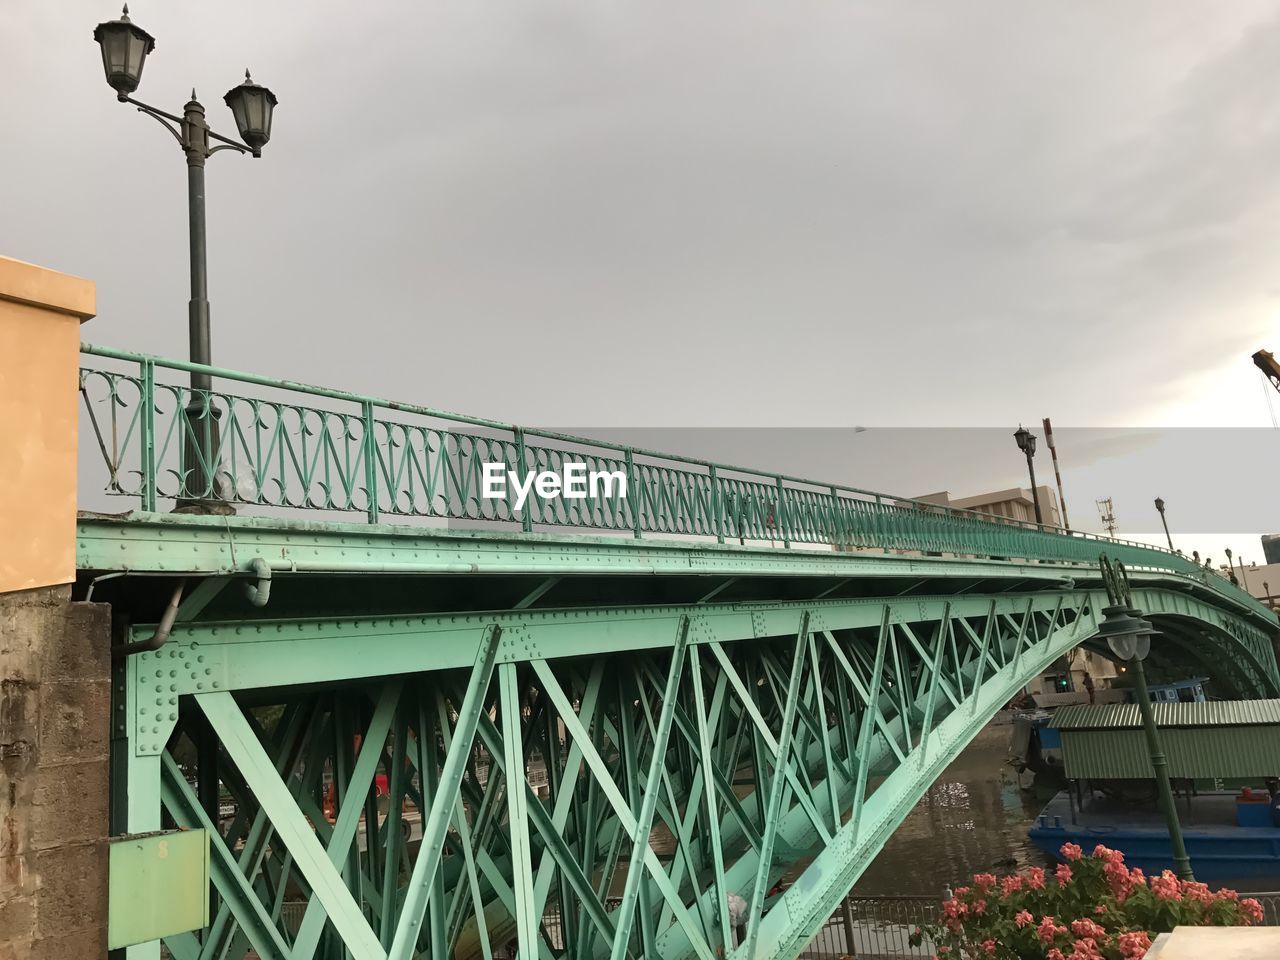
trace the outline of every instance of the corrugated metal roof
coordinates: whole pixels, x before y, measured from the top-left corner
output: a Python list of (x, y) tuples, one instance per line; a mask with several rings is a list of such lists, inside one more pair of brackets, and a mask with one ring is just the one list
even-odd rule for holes
[[(1280, 767), (1280, 739), (1273, 725), (1255, 725), (1162, 728), (1160, 732), (1161, 745), (1168, 762), (1169, 776), (1176, 778), (1243, 778), (1273, 776)], [(1143, 731), (1138, 728), (1111, 728), (1061, 731), (1064, 769), (1068, 778), (1107, 779), (1145, 779), (1153, 776), (1149, 750)]]
[[(1162, 728), (1198, 727), (1202, 728), (1280, 725), (1280, 699), (1177, 703), (1163, 702), (1152, 704), (1155, 723)], [(1082, 704), (1063, 706), (1057, 710), (1049, 725), (1065, 731), (1141, 729), (1142, 723), (1137, 703), (1122, 704)]]

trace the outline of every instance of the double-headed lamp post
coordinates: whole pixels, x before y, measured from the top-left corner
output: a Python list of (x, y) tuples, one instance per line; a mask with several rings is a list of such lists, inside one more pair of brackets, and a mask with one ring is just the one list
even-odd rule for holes
[(1109, 580), (1108, 587), (1113, 603), (1103, 609), (1104, 619), (1097, 634), (1105, 639), (1114, 656), (1131, 665), (1136, 697), (1156, 781), (1160, 803), (1164, 813), (1170, 837), (1175, 871), (1180, 878), (1191, 881), (1194, 877), (1183, 839), (1169, 777), (1167, 760), (1160, 743), (1146, 682), (1143, 662), (1150, 650), (1151, 637), (1157, 632), (1128, 601), (1128, 588), (1122, 569), (1118, 572), (1123, 591), (1112, 592), (1108, 564), (1104, 562), (1104, 577)]
[[(189, 304), (190, 361), (207, 366), (211, 364), (211, 344), (208, 296), (204, 166), (208, 157), (220, 150), (232, 150), (258, 158), (270, 138), (273, 113), (278, 98), (267, 88), (253, 82), (246, 69), (245, 80), (224, 95), (243, 143), (213, 132), (205, 119), (205, 111), (194, 92), (179, 117), (133, 99), (148, 55), (155, 47), (154, 37), (131, 21), (126, 4), (119, 19), (98, 24), (93, 34), (101, 49), (105, 76), (120, 102), (128, 103), (157, 120), (174, 136), (186, 157), (188, 176), (191, 298)], [(215, 465), (214, 417), (209, 394), (211, 379), (206, 371), (191, 371), (191, 395), (186, 411), (194, 436), (195, 453), (207, 472), (207, 494), (214, 494)], [(196, 429), (196, 422), (203, 423), (203, 429)], [(195, 470), (187, 469), (189, 478)]]
[(1036, 441), (1035, 435), (1020, 425), (1014, 436), (1019, 448), (1025, 454), (1030, 478), (1031, 490), (1035, 518), (1037, 525), (1043, 526), (1043, 520), (1041, 508), (1037, 493), (1033, 459), (1035, 453)]

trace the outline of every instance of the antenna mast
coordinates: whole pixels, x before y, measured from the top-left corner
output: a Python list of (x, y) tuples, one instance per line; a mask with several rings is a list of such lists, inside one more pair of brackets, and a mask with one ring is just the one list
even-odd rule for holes
[(1110, 537), (1114, 538), (1116, 529), (1116, 519), (1114, 515), (1113, 503), (1112, 498), (1098, 499), (1096, 503), (1101, 519), (1103, 525)]

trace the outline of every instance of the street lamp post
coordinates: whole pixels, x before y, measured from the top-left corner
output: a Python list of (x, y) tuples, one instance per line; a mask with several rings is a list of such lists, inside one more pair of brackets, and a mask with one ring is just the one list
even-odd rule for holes
[(1169, 550), (1173, 551), (1174, 549), (1168, 527), (1165, 512), (1165, 501), (1160, 497), (1155, 497), (1154, 504), (1161, 518), (1163, 528), (1165, 532)]
[(1227, 564), (1228, 578), (1232, 584), (1238, 586), (1239, 582), (1235, 572), (1233, 560), (1233, 552), (1229, 547), (1223, 549), (1227, 558)]
[(1020, 425), (1014, 436), (1019, 448), (1025, 454), (1030, 478), (1031, 490), (1035, 519), (1038, 526), (1043, 526), (1043, 520), (1041, 508), (1037, 493), (1036, 483), (1033, 460), (1036, 443), (1036, 436)]
[[(130, 95), (138, 89), (147, 55), (155, 48), (154, 38), (130, 20), (126, 4), (119, 19), (98, 24), (93, 35), (101, 48), (106, 79), (120, 102), (128, 103), (160, 122), (174, 137), (185, 155), (188, 171), (190, 271), (189, 332), (189, 355), (191, 362), (211, 366), (211, 341), (208, 291), (204, 169), (207, 158), (223, 149), (259, 157), (270, 138), (273, 112), (278, 100), (270, 90), (252, 81), (246, 69), (244, 82), (228, 91), (224, 98), (235, 120), (242, 143), (211, 131), (205, 119), (205, 111), (194, 91), (179, 117), (136, 100)], [(183, 453), (190, 467), (184, 469), (184, 488), (188, 503), (218, 495), (215, 486), (216, 427), (217, 411), (213, 409), (210, 396), (211, 379), (207, 371), (190, 372), (191, 394), (185, 409), (190, 441)], [(193, 483), (195, 472), (201, 465), (206, 474), (199, 483)]]
[(1111, 605), (1103, 609), (1104, 619), (1098, 630), (1098, 636), (1105, 638), (1113, 655), (1132, 666), (1136, 697), (1158, 790), (1158, 795), (1170, 836), (1175, 873), (1182, 879), (1195, 880), (1183, 838), (1170, 782), (1167, 759), (1162, 748), (1147, 687), (1143, 662), (1150, 650), (1151, 637), (1157, 633), (1150, 622), (1141, 618), (1141, 612), (1133, 607), (1128, 581), (1122, 564), (1110, 562), (1104, 554), (1100, 559), (1104, 583)]

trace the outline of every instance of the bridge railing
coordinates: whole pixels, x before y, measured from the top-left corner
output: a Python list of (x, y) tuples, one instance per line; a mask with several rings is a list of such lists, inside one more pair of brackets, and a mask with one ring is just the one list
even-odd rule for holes
[[(1095, 564), (1103, 549), (1128, 565), (1205, 574), (1190, 558), (1146, 544), (1104, 538), (872, 491), (578, 437), (317, 386), (85, 344), (80, 380), (86, 427), (107, 471), (105, 493), (136, 498), (142, 510), (156, 510), (160, 501), (225, 501), (236, 505), (360, 514), (370, 523), (427, 518), (464, 523), (494, 521), (527, 531), (566, 528), (612, 531), (638, 537), (681, 537), (788, 547), (823, 545), (849, 550), (882, 550)], [(514, 495), (485, 497), (485, 464), (497, 464), (504, 475), (548, 471), (563, 476), (569, 464), (581, 464), (583, 495), (573, 499), (532, 489), (519, 507)], [(207, 372), (219, 386), (195, 392), (177, 374)]]

